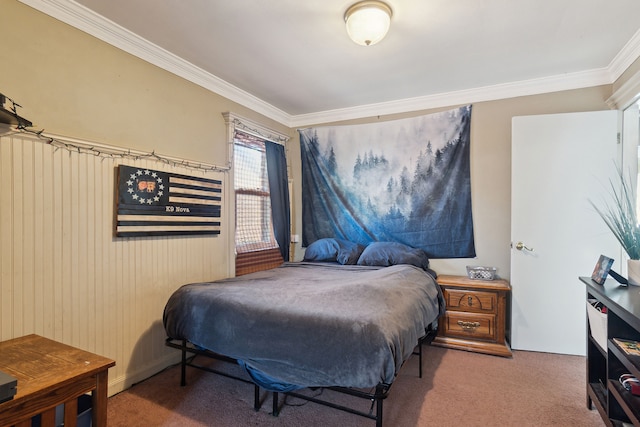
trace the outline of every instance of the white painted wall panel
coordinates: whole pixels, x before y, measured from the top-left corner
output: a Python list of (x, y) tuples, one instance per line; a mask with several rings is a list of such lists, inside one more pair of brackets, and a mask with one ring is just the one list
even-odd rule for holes
[[(164, 305), (171, 292), (185, 283), (229, 277), (231, 270), (228, 247), (233, 229), (228, 209), (229, 183), (226, 173), (196, 171), (150, 160), (108, 158), (52, 146), (30, 135), (16, 134), (0, 136), (0, 341), (34, 333), (115, 359), (117, 364), (109, 373), (110, 393), (115, 393), (152, 374), (178, 359), (177, 351), (166, 347), (162, 319)], [(115, 192), (115, 168), (120, 163), (140, 167), (223, 180), (222, 233), (218, 236), (115, 238), (114, 231)]]

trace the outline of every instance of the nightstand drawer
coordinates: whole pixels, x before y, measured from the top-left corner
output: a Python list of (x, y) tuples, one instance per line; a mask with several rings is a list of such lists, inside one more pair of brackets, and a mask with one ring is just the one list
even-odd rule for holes
[(453, 309), (477, 312), (496, 313), (496, 307), (497, 297), (495, 292), (471, 291), (469, 290), (444, 288), (444, 293), (447, 309)]
[(444, 327), (443, 334), (447, 336), (471, 339), (477, 339), (495, 341), (497, 340), (496, 332), (495, 315), (478, 313), (471, 313), (451, 311), (447, 311), (444, 316)]

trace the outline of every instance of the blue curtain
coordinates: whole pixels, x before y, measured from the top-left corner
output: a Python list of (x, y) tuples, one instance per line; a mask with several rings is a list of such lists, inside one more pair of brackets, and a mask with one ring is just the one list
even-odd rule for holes
[(280, 248), (280, 252), (285, 262), (289, 261), (290, 243), (290, 208), (288, 183), (286, 159), (284, 146), (265, 140), (268, 179), (269, 183), (271, 199), (272, 216), (275, 238)]

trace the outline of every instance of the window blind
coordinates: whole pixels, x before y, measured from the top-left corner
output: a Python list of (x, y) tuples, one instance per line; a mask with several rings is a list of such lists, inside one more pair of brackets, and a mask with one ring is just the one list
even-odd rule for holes
[[(272, 268), (283, 262), (274, 236), (264, 140), (252, 135), (236, 130), (234, 137), (234, 182), (236, 202), (236, 275)], [(278, 254), (277, 258), (274, 253)]]

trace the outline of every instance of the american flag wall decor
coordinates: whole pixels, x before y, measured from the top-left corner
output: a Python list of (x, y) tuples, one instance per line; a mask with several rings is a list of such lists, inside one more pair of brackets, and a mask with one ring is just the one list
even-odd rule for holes
[(200, 234), (220, 234), (222, 182), (218, 180), (182, 175), (135, 167), (118, 165), (116, 237), (137, 236), (182, 235)]

